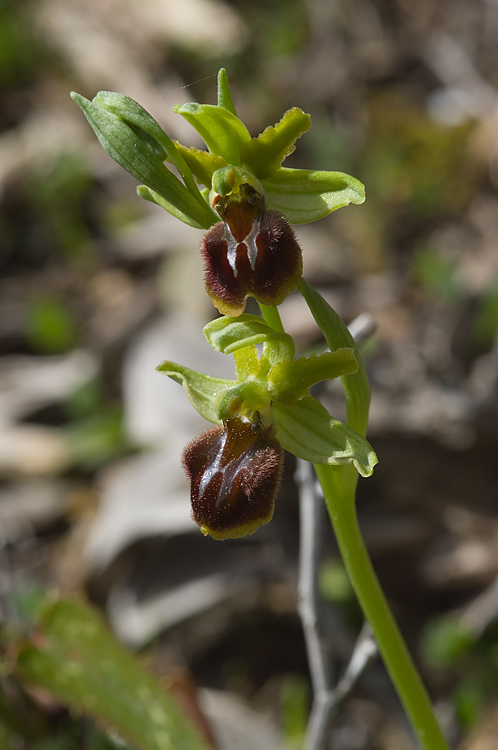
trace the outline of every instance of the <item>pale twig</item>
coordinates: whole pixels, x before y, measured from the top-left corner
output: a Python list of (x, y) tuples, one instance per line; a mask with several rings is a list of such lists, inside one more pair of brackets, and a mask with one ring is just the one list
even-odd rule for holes
[(343, 699), (351, 692), (360, 676), (371, 661), (377, 654), (377, 647), (370, 626), (365, 622), (356, 643), (349, 663), (344, 673), (337, 686), (333, 691), (333, 704), (331, 709), (338, 708)]
[(10, 562), (8, 551), (8, 542), (1, 530), (0, 533), (0, 619), (3, 623), (16, 624), (20, 621), (16, 606), (13, 588), (12, 572)]
[(299, 596), (298, 610), (302, 621), (307, 650), (314, 697), (312, 710), (308, 726), (305, 746), (306, 750), (321, 750), (326, 746), (329, 727), (341, 704), (353, 688), (359, 677), (377, 651), (369, 626), (365, 624), (356, 643), (349, 663), (342, 677), (334, 689), (331, 683), (330, 662), (326, 639), (320, 628), (320, 605), (317, 587), (317, 576), (324, 506), (323, 499), (315, 489), (311, 464), (298, 459), (297, 477), (300, 493), (301, 539), (299, 582), (298, 586)]
[(306, 643), (313, 690), (315, 695), (330, 688), (327, 647), (320, 635), (318, 619), (319, 607), (319, 598), (317, 582), (317, 574), (321, 543), (321, 529), (323, 528), (324, 506), (323, 500), (315, 490), (315, 482), (312, 465), (298, 458), (296, 476), (299, 489), (300, 503), (300, 556), (298, 590), (298, 611), (302, 621)]
[(358, 316), (349, 324), (348, 329), (358, 346), (371, 336), (372, 336), (376, 328), (376, 323), (372, 316), (368, 313), (363, 313)]
[(470, 604), (466, 606), (459, 618), (459, 623), (465, 627), (477, 640), (492, 621), (496, 620), (498, 613), (498, 577), (494, 582), (483, 592), (474, 599)]
[[(355, 646), (347, 669), (335, 688), (331, 686), (330, 661), (326, 638), (320, 629), (320, 602), (317, 583), (321, 544), (321, 531), (324, 526), (325, 507), (321, 493), (316, 490), (313, 470), (308, 462), (298, 459), (296, 477), (299, 489), (300, 505), (300, 551), (298, 593), (298, 610), (303, 626), (314, 697), (312, 710), (308, 726), (305, 746), (306, 750), (321, 750), (326, 746), (329, 728), (333, 717), (376, 651), (376, 645), (371, 635), (369, 627), (365, 625)], [(355, 319), (350, 326), (350, 330), (356, 341), (360, 342), (372, 335), (375, 325), (370, 315), (364, 314)]]
[(319, 596), (317, 582), (318, 565), (321, 543), (321, 529), (323, 528), (324, 506), (323, 500), (315, 490), (313, 470), (311, 464), (299, 458), (296, 475), (299, 490), (300, 502), (300, 551), (298, 593), (298, 611), (302, 622), (307, 651), (313, 691), (313, 706), (307, 730), (305, 750), (319, 750), (324, 747), (328, 725), (329, 709), (331, 694), (329, 655), (325, 639), (321, 633), (319, 621)]
[(368, 623), (365, 623), (357, 640), (350, 660), (342, 677), (335, 688), (316, 695), (307, 732), (306, 750), (318, 750), (326, 746), (328, 738), (328, 732), (343, 702), (352, 691), (358, 680), (368, 665), (378, 653), (377, 646)]

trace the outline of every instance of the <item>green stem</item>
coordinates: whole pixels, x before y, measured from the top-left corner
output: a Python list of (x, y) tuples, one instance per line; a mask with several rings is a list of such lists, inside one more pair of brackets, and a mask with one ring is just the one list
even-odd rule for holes
[(284, 333), (284, 328), (282, 324), (279, 312), (277, 307), (265, 305), (261, 303), (258, 303), (263, 317), (267, 324), (273, 328), (276, 332)]
[[(328, 465), (315, 465), (315, 469), (323, 490), (327, 507), (344, 563), (363, 612), (371, 627), (384, 662), (417, 736), (425, 750), (450, 750), (434, 715), (429, 697), (391, 612), (374, 570), (359, 528), (355, 506), (355, 493), (358, 476), (352, 464), (339, 467)], [(314, 288), (301, 278), (299, 288), (324, 336), (331, 351), (344, 346), (353, 346), (358, 364), (358, 372), (341, 378), (347, 406), (348, 425), (364, 436), (366, 432), (370, 399), (370, 391), (367, 374), (359, 351), (343, 321)]]
[(384, 662), (421, 745), (427, 750), (450, 750), (434, 715), (430, 700), (385, 598), (364, 543), (358, 523), (353, 496), (348, 496), (341, 476), (347, 467), (334, 467), (327, 465), (316, 465), (315, 469), (323, 490), (328, 511), (345, 565), (360, 605), (371, 627)]

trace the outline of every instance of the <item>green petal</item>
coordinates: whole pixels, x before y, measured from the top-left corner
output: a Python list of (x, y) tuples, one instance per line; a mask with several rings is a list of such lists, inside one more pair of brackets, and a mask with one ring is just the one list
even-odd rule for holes
[(233, 353), (237, 376), (237, 382), (242, 382), (250, 378), (257, 376), (260, 370), (260, 362), (258, 352), (255, 345), (244, 347)]
[(332, 379), (353, 373), (358, 370), (358, 364), (352, 348), (343, 348), (335, 351), (289, 361), (278, 363), (272, 367), (268, 375), (268, 388), (275, 401), (290, 405), (307, 395), (310, 387), (324, 380)]
[(288, 359), (294, 359), (294, 343), (292, 337), (288, 334), (276, 332), (260, 317), (247, 314), (242, 314), (236, 317), (222, 317), (212, 321), (204, 327), (203, 334), (210, 345), (216, 350), (228, 355), (246, 347), (263, 343), (265, 347), (263, 354), (269, 359), (271, 364)]
[(265, 129), (257, 138), (253, 138), (242, 147), (240, 154), (241, 162), (260, 179), (271, 177), (280, 167), (284, 159), (295, 150), (295, 143), (298, 138), (311, 127), (311, 117), (296, 107), (286, 112), (280, 122)]
[(175, 146), (182, 156), (198, 182), (203, 185), (210, 188), (213, 174), (218, 170), (226, 166), (225, 160), (221, 157), (211, 153), (192, 147), (188, 148), (175, 141)]
[[(156, 204), (164, 209), (176, 218), (184, 223), (197, 229), (205, 229), (205, 227), (201, 225), (189, 216), (180, 211), (168, 201), (156, 192), (144, 185), (139, 185), (136, 189), (138, 195), (143, 199)], [(216, 223), (216, 219), (214, 218), (213, 224)]]
[(138, 128), (134, 128), (120, 117), (97, 103), (92, 102), (73, 92), (72, 97), (76, 104), (81, 108), (105, 151), (121, 166), (138, 180), (162, 196), (183, 214), (202, 227), (207, 229), (214, 223), (212, 210), (203, 200), (201, 196), (199, 201), (162, 163), (162, 146), (151, 136)]
[(226, 108), (215, 105), (202, 105), (195, 103), (188, 103), (183, 105), (174, 107), (173, 111), (181, 115), (195, 128), (206, 144), (210, 152), (224, 158), (228, 164), (240, 166), (240, 151), (243, 145), (250, 140), (250, 135), (243, 123)]
[(217, 100), (218, 106), (225, 108), (235, 116), (237, 116), (229, 86), (228, 77), (225, 69), (221, 68), (218, 73), (217, 86)]
[(198, 413), (210, 422), (221, 424), (217, 411), (218, 402), (225, 392), (235, 387), (237, 382), (206, 375), (169, 361), (163, 361), (156, 369), (182, 385), (189, 400)]
[(362, 476), (370, 476), (377, 461), (377, 457), (367, 440), (343, 423), (331, 417), (323, 406), (311, 396), (307, 396), (292, 406), (288, 406), (277, 402), (273, 404), (274, 413), (277, 426), (277, 439), (286, 450), (303, 459), (316, 464), (339, 464), (352, 463)]
[(359, 204), (363, 203), (365, 199), (364, 185), (356, 179), (344, 173), (282, 168), (272, 177), (262, 180), (268, 207), (279, 211), (293, 224), (309, 223), (324, 217), (333, 211), (350, 203)]

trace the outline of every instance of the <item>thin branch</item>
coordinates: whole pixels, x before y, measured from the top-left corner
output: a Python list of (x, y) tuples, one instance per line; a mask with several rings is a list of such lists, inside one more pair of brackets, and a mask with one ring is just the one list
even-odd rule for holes
[(361, 345), (366, 340), (372, 336), (376, 328), (376, 323), (373, 317), (368, 313), (362, 313), (353, 320), (348, 326), (348, 330), (353, 337), (357, 345)]
[(349, 663), (342, 677), (336, 687), (332, 687), (330, 669), (330, 662), (326, 639), (320, 627), (320, 604), (317, 586), (317, 575), (321, 544), (321, 533), (324, 510), (323, 498), (315, 490), (315, 483), (311, 465), (305, 461), (298, 459), (297, 477), (300, 493), (301, 547), (298, 589), (299, 599), (298, 610), (302, 621), (314, 694), (313, 705), (307, 731), (305, 750), (323, 750), (326, 746), (329, 728), (343, 701), (352, 690), (358, 679), (378, 651), (369, 626), (365, 624), (356, 643)]
[(377, 655), (378, 651), (370, 626), (365, 622), (356, 643), (349, 663), (343, 675), (333, 693), (333, 703), (331, 710), (339, 708), (340, 704), (346, 696), (350, 694), (364, 670)]
[(325, 512), (323, 500), (315, 490), (315, 481), (312, 465), (302, 459), (298, 459), (296, 477), (299, 488), (300, 504), (300, 555), (298, 589), (298, 611), (302, 621), (313, 688), (315, 695), (330, 688), (330, 677), (328, 665), (328, 651), (325, 640), (321, 637), (318, 620), (319, 614), (319, 597), (317, 583), (317, 575), (321, 544), (321, 531)]
[(300, 503), (300, 552), (298, 590), (298, 611), (302, 621), (313, 690), (313, 706), (308, 726), (305, 746), (306, 750), (321, 750), (325, 745), (331, 701), (331, 685), (330, 662), (327, 644), (321, 631), (319, 620), (320, 609), (317, 576), (321, 544), (321, 532), (325, 511), (323, 499), (315, 489), (315, 480), (312, 465), (302, 459), (298, 459), (296, 477), (299, 489)]
[(12, 624), (19, 624), (19, 616), (15, 602), (13, 579), (8, 550), (8, 543), (2, 531), (0, 529), (0, 622)]

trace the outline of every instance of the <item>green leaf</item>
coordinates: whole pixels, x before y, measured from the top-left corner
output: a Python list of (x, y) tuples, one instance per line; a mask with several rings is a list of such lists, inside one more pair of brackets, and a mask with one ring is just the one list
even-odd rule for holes
[(495, 279), (495, 283), (489, 288), (482, 292), (477, 301), (477, 307), (476, 316), (473, 322), (472, 331), (479, 345), (487, 348), (491, 348), (498, 330), (498, 284)]
[(120, 117), (97, 103), (91, 102), (73, 91), (71, 95), (75, 102), (82, 110), (105, 151), (121, 166), (138, 180), (162, 196), (184, 215), (188, 216), (202, 227), (207, 229), (214, 223), (213, 212), (200, 196), (201, 203), (162, 163), (162, 146), (151, 136), (136, 128), (134, 129)]
[(354, 591), (345, 568), (340, 558), (329, 558), (324, 560), (320, 565), (318, 576), (318, 586), (321, 597), (326, 601), (338, 603), (343, 603), (352, 601), (354, 597)]
[(290, 405), (307, 395), (310, 387), (321, 381), (335, 378), (353, 373), (358, 370), (358, 365), (352, 348), (342, 348), (333, 352), (326, 352), (322, 354), (281, 362), (274, 365), (268, 374), (268, 386), (271, 394), (275, 400)]
[(109, 631), (99, 613), (90, 605), (75, 599), (62, 599), (46, 606), (40, 617), (38, 630), (29, 641), (20, 646), (17, 658), (16, 673), (21, 680), (47, 689), (73, 710), (89, 714), (103, 726), (111, 729), (137, 750), (207, 750), (207, 745), (191, 722), (180, 709), (176, 702), (152, 675), (142, 668)]
[[(487, 681), (480, 676), (479, 672), (475, 673), (474, 670), (466, 670), (467, 678), (460, 678), (459, 683), (452, 695), (452, 702), (455, 708), (455, 712), (459, 727), (466, 733), (482, 719), (489, 695)], [(490, 716), (492, 721), (493, 715)]]
[(119, 407), (106, 406), (102, 408), (100, 412), (84, 419), (72, 423), (62, 430), (66, 438), (71, 458), (75, 465), (86, 470), (93, 471), (112, 459), (124, 453), (127, 447), (123, 426), (122, 411)]
[(173, 107), (174, 112), (181, 115), (195, 128), (206, 144), (210, 152), (224, 158), (228, 164), (240, 166), (240, 151), (243, 145), (250, 140), (250, 135), (243, 123), (231, 112), (223, 107), (212, 105), (202, 105), (195, 103), (189, 103)]
[(298, 138), (311, 127), (311, 117), (296, 106), (286, 112), (280, 122), (273, 126), (267, 127), (257, 138), (253, 138), (242, 147), (240, 154), (241, 162), (260, 179), (272, 177), (280, 167), (284, 159), (295, 150), (295, 143)]
[(283, 677), (280, 702), (282, 707), (280, 708), (282, 729), (285, 741), (285, 746), (292, 750), (300, 750), (305, 744), (306, 732), (309, 715), (310, 698), (308, 681), (303, 674), (288, 674)]
[[(179, 210), (161, 195), (145, 185), (139, 185), (136, 189), (138, 196), (161, 207), (177, 219), (190, 226), (197, 229), (205, 229), (206, 227), (193, 219), (188, 215)], [(213, 224), (217, 223), (214, 214), (213, 216)]]
[(424, 630), (421, 643), (421, 651), (424, 662), (433, 667), (448, 667), (455, 664), (468, 654), (475, 642), (475, 636), (462, 622), (450, 615), (446, 615), (428, 622)]
[(188, 148), (178, 142), (175, 142), (176, 147), (183, 157), (189, 168), (199, 183), (210, 188), (213, 175), (216, 171), (226, 166), (225, 160), (221, 157), (209, 152), (203, 151), (194, 147)]
[(203, 334), (210, 345), (216, 350), (226, 354), (231, 354), (245, 347), (263, 343), (265, 347), (263, 354), (267, 357), (271, 364), (288, 359), (294, 359), (294, 343), (292, 337), (288, 334), (276, 332), (260, 317), (242, 313), (239, 317), (222, 317), (212, 321), (204, 327)]
[(279, 211), (293, 224), (309, 223), (322, 218), (335, 210), (351, 203), (360, 204), (364, 202), (365, 198), (364, 186), (356, 179), (344, 173), (282, 168), (273, 177), (262, 179), (268, 207)]
[(237, 385), (235, 381), (217, 378), (203, 374), (169, 361), (163, 361), (156, 369), (182, 385), (189, 400), (199, 414), (212, 423), (221, 424), (218, 414), (217, 407), (220, 399), (226, 391)]
[(0, 716), (0, 747), (6, 748), (25, 747), (20, 734), (14, 727), (9, 725), (8, 721), (4, 717)]
[(235, 116), (237, 116), (230, 90), (227, 73), (225, 69), (221, 68), (218, 73), (217, 86), (218, 84), (217, 93), (217, 100), (218, 106), (225, 108)]
[(29, 300), (25, 310), (26, 324), (26, 335), (33, 348), (40, 352), (50, 354), (56, 354), (67, 351), (76, 346), (78, 339), (78, 328), (69, 308), (63, 301), (51, 296), (45, 296)]
[(323, 406), (310, 395), (290, 406), (277, 402), (273, 404), (274, 414), (278, 429), (277, 438), (284, 448), (298, 457), (316, 464), (328, 464), (337, 465), (352, 463), (362, 476), (370, 476), (377, 461), (375, 453), (365, 438), (343, 423), (331, 417)]

